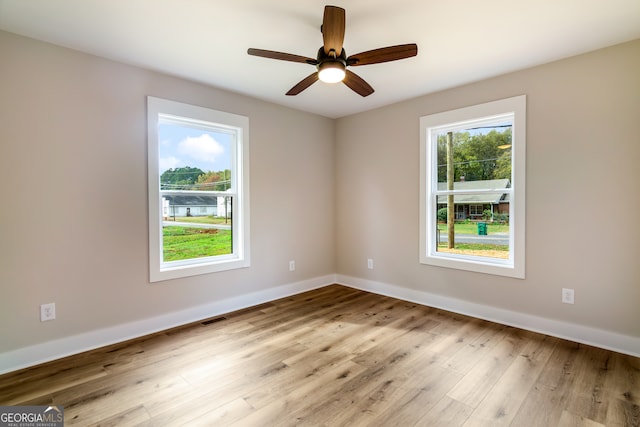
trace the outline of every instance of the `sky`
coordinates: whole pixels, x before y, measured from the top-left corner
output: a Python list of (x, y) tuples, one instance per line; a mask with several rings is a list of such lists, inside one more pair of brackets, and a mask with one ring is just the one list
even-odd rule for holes
[(232, 152), (231, 148), (232, 134), (200, 129), (168, 123), (160, 122), (158, 127), (159, 137), (159, 164), (160, 174), (169, 169), (188, 166), (200, 168), (203, 172), (231, 169), (231, 158)]

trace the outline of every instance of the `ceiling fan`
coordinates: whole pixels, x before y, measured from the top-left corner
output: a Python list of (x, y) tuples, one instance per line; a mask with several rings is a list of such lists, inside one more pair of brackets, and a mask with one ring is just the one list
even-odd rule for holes
[(381, 63), (417, 56), (417, 44), (407, 44), (385, 47), (359, 53), (347, 57), (343, 45), (345, 30), (345, 10), (341, 7), (325, 5), (321, 29), (324, 44), (318, 51), (316, 59), (292, 54), (260, 49), (249, 48), (247, 53), (251, 55), (280, 60), (310, 64), (317, 67), (317, 71), (311, 74), (292, 87), (286, 94), (291, 96), (298, 94), (319, 80), (329, 83), (336, 83), (341, 81), (351, 89), (363, 97), (373, 94), (374, 89), (363, 79), (346, 68), (349, 67)]

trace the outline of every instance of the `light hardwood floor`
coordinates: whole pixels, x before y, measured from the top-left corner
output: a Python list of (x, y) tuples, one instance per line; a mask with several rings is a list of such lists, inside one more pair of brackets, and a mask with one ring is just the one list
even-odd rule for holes
[(63, 405), (66, 425), (135, 426), (469, 426), (640, 426), (640, 359), (621, 354), (340, 286), (333, 285), (198, 323), (0, 376), (0, 405)]

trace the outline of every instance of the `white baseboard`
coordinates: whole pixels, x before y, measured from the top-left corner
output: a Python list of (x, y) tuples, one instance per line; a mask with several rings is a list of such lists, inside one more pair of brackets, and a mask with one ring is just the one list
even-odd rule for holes
[(54, 340), (0, 354), (0, 374), (13, 371), (90, 350), (150, 334), (249, 307), (329, 285), (335, 283), (335, 275), (328, 275), (251, 293), (163, 315)]
[(580, 325), (507, 310), (425, 292), (384, 283), (342, 275), (336, 275), (337, 283), (357, 289), (392, 297), (490, 321), (581, 343), (634, 356), (640, 358), (640, 338)]
[(634, 356), (640, 358), (640, 338), (584, 326), (511, 311), (384, 283), (342, 275), (327, 275), (248, 294), (150, 318), (46, 342), (0, 354), (0, 374), (9, 372), (109, 345), (249, 307), (329, 285), (335, 283), (362, 290), (482, 319), (610, 350)]

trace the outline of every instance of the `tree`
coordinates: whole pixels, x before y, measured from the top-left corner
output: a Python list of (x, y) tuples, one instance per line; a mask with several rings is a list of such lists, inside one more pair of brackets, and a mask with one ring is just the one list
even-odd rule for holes
[(221, 179), (218, 173), (210, 171), (200, 175), (197, 179), (198, 190), (209, 191), (214, 191), (217, 184), (216, 183)]
[[(471, 135), (469, 131), (453, 133), (453, 148), (454, 180), (459, 182), (463, 176), (468, 181), (488, 180), (492, 179), (511, 178), (511, 129), (510, 127), (501, 132), (494, 129), (485, 134)], [(446, 163), (446, 134), (438, 136), (438, 182), (447, 182)]]
[(506, 129), (498, 143), (499, 143), (498, 148), (501, 152), (497, 160), (495, 169), (494, 170), (494, 179), (500, 179), (504, 178), (511, 179), (512, 152), (511, 148), (512, 144), (512, 135), (511, 128)]
[(205, 173), (200, 169), (186, 166), (175, 169), (171, 168), (162, 173), (160, 179), (162, 189), (187, 189), (195, 183), (197, 182), (199, 176)]
[(230, 182), (229, 180), (232, 172), (228, 169), (216, 172), (210, 171), (203, 174), (198, 177), (197, 182), (198, 186), (198, 190), (207, 191), (226, 191), (230, 186)]

